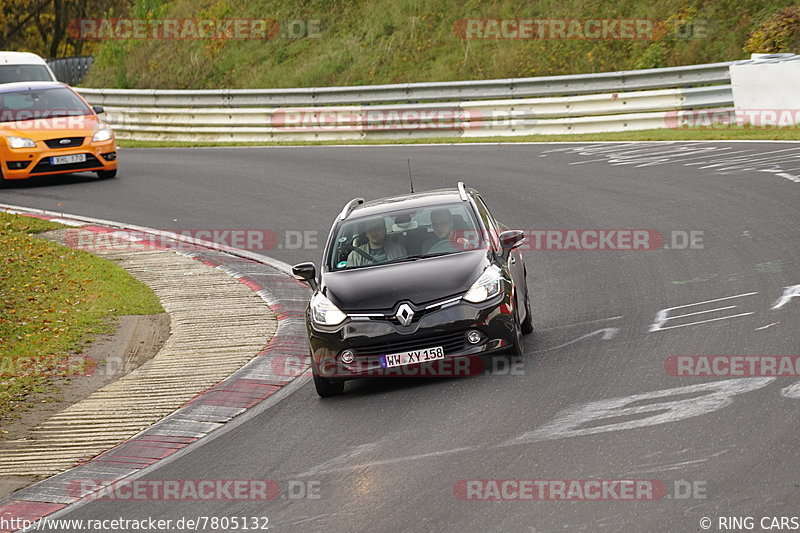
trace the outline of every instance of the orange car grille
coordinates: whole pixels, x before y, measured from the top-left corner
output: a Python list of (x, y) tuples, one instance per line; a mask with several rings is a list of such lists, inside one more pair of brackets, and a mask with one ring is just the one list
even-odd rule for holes
[(49, 139), (44, 141), (48, 147), (53, 149), (66, 148), (71, 148), (82, 145), (84, 141), (85, 137), (67, 137), (63, 138)]

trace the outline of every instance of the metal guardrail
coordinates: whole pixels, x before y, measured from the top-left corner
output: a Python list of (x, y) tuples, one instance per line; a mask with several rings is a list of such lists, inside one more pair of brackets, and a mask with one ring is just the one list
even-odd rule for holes
[(501, 136), (545, 134), (589, 133), (675, 127), (680, 125), (679, 112), (707, 108), (726, 109), (733, 104), (730, 85), (694, 88), (549, 98), (447, 103), (295, 108), (171, 108), (106, 107), (107, 119), (114, 127), (119, 138), (140, 140), (230, 142), (253, 142), (299, 140), (335, 140)]
[(564, 95), (575, 95), (722, 84), (730, 82), (729, 68), (735, 61), (700, 65), (576, 75), (432, 83), (418, 83), (364, 86), (280, 89), (176, 90), (106, 89), (81, 88), (80, 92), (95, 104), (113, 106), (219, 107), (246, 107), (317, 106), (326, 105), (460, 101), (538, 97)]
[(497, 80), (296, 89), (211, 90), (162, 90), (78, 89), (92, 105), (103, 105), (108, 113), (107, 118), (122, 139), (227, 142), (251, 142), (301, 140), (347, 140), (371, 138), (459, 137), (526, 135), (540, 133), (579, 133), (659, 128), (676, 124), (674, 113), (682, 110), (704, 108), (727, 108), (732, 105), (729, 68), (734, 62), (595, 74)]

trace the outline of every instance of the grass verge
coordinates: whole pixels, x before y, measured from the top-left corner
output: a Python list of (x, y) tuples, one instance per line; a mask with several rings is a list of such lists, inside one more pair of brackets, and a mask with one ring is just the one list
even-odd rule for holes
[(2, 305), (0, 316), (0, 420), (11, 416), (18, 417), (20, 409), (32, 405), (34, 396), (43, 403), (58, 392), (58, 380), (86, 370), (85, 362), (70, 358), (96, 335), (114, 331), (114, 316), (163, 313), (159, 300), (150, 288), (110, 261), (33, 236), (37, 233), (65, 227), (48, 221), (0, 212), (0, 301)]
[(660, 129), (607, 133), (555, 135), (536, 135), (513, 137), (438, 138), (382, 139), (349, 140), (333, 141), (293, 141), (271, 142), (197, 142), (118, 140), (118, 145), (125, 148), (170, 147), (210, 147), (233, 146), (260, 146), (343, 145), (412, 144), (440, 144), (499, 143), (530, 142), (639, 141), (745, 140), (776, 140), (785, 141), (800, 140), (800, 129), (792, 128), (767, 128), (737, 127), (726, 129)]

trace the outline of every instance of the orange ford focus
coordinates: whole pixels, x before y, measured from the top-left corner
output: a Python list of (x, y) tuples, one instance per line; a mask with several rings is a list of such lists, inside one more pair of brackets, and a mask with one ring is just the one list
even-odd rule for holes
[(113, 178), (117, 171), (117, 150), (113, 130), (97, 116), (104, 111), (101, 107), (92, 107), (69, 86), (56, 82), (17, 82), (0, 84), (0, 184), (43, 175), (62, 174), (83, 171), (93, 171), (101, 178)]

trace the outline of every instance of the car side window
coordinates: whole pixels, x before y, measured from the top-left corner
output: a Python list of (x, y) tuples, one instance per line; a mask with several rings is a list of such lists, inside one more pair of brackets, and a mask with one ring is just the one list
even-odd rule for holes
[(495, 221), (481, 197), (479, 195), (475, 197), (479, 213), (490, 233), (489, 238), (495, 251), (500, 251), (499, 234), (498, 227), (496, 226)]

